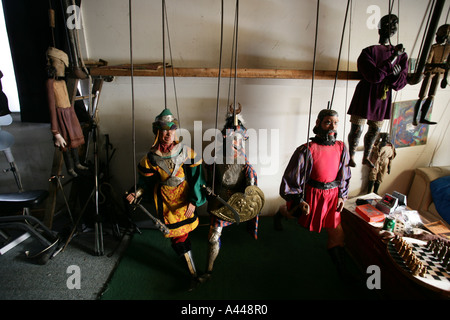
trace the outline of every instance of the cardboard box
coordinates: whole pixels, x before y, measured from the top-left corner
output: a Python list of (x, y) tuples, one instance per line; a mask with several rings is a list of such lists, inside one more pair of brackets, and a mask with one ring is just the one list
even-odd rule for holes
[(365, 205), (360, 205), (356, 207), (356, 211), (365, 221), (370, 222), (380, 222), (384, 220), (385, 218), (385, 214), (370, 204), (363, 204)]

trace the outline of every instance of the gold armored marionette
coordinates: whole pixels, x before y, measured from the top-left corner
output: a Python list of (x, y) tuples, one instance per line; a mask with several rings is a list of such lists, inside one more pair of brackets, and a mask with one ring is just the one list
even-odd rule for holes
[(385, 119), (390, 119), (391, 113), (392, 90), (399, 91), (407, 85), (408, 58), (401, 43), (395, 46), (390, 44), (390, 38), (396, 34), (398, 27), (398, 18), (394, 15), (386, 15), (380, 19), (379, 26), (379, 44), (370, 46), (363, 49), (357, 61), (358, 71), (362, 76), (362, 78), (357, 85), (350, 105), (347, 113), (350, 115), (351, 128), (348, 136), (348, 142), (350, 158), (349, 166), (356, 167), (354, 156), (363, 130), (363, 126), (367, 121), (368, 129), (364, 137), (364, 150), (362, 163), (370, 167), (374, 167), (369, 158), (374, 143)]
[[(426, 119), (427, 114), (432, 104), (440, 81), (442, 80), (441, 87), (444, 88), (447, 86), (447, 79), (449, 67), (450, 44), (448, 43), (450, 32), (450, 24), (446, 24), (439, 27), (436, 33), (436, 43), (432, 46), (425, 66), (424, 77), (419, 94), (419, 98), (414, 109), (414, 114), (413, 125), (419, 125), (417, 123), (433, 125), (437, 123)], [(428, 89), (428, 97), (423, 101), (426, 95)], [(420, 113), (419, 121), (418, 121), (419, 111)]]
[(258, 224), (259, 214), (264, 204), (265, 199), (262, 191), (257, 185), (257, 174), (253, 167), (248, 161), (245, 152), (245, 142), (248, 138), (247, 130), (244, 125), (244, 120), (240, 114), (241, 108), (239, 103), (239, 109), (235, 111), (230, 107), (222, 133), (222, 143), (216, 152), (215, 163), (207, 166), (207, 177), (208, 185), (207, 189), (208, 199), (208, 211), (210, 215), (210, 228), (208, 237), (209, 245), (207, 265), (207, 270), (201, 279), (210, 279), (212, 274), (214, 263), (219, 253), (223, 228), (234, 224), (246, 221), (248, 230), (253, 237), (257, 239)]
[(51, 131), (53, 135), (54, 145), (62, 151), (67, 171), (70, 175), (75, 177), (78, 175), (76, 171), (81, 170), (86, 170), (88, 169), (79, 162), (78, 147), (85, 143), (84, 136), (73, 105), (70, 101), (67, 89), (67, 85), (65, 79), (65, 70), (69, 65), (68, 57), (66, 53), (54, 47), (50, 47), (47, 51), (48, 65), (47, 64), (48, 78), (46, 84), (51, 126)]
[(186, 261), (191, 278), (191, 291), (199, 282), (192, 254), (189, 233), (198, 227), (199, 220), (195, 209), (207, 201), (202, 191), (202, 187), (205, 183), (202, 168), (202, 158), (198, 157), (194, 150), (178, 141), (176, 134), (178, 126), (178, 120), (174, 117), (169, 109), (164, 109), (155, 119), (153, 123), (153, 131), (156, 138), (150, 150), (140, 161), (138, 165), (138, 180), (135, 192), (130, 193), (126, 198), (130, 204), (134, 202), (136, 198), (142, 198), (157, 217), (157, 221), (161, 221), (166, 231), (163, 235), (171, 240), (172, 247), (176, 253)]
[(377, 141), (376, 141), (372, 150), (371, 159), (372, 163), (374, 163), (374, 167), (369, 172), (368, 193), (372, 193), (372, 187), (374, 193), (378, 193), (378, 189), (383, 180), (385, 173), (390, 174), (391, 166), (392, 162), (396, 155), (396, 151), (395, 148), (390, 141), (389, 133), (380, 133)]

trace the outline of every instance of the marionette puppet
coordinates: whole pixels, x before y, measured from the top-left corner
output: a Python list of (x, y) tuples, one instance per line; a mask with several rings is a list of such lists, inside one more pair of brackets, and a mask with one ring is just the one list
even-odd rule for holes
[(11, 112), (9, 108), (8, 99), (3, 90), (1, 79), (3, 78), (3, 74), (1, 70), (0, 72), (0, 117), (5, 116), (11, 114)]
[(283, 215), (289, 218), (295, 218), (301, 226), (312, 232), (320, 232), (324, 228), (328, 234), (327, 249), (341, 276), (346, 276), (344, 264), (344, 232), (341, 225), (341, 212), (348, 195), (351, 172), (348, 165), (349, 155), (346, 147), (343, 141), (336, 140), (338, 120), (338, 114), (335, 110), (325, 109), (319, 112), (313, 131), (315, 135), (310, 142), (297, 147), (286, 168), (281, 181), (279, 193), (286, 202), (286, 210), (279, 211), (278, 216)]
[[(419, 94), (419, 98), (415, 105), (414, 114), (413, 125), (418, 125), (418, 123), (432, 125), (437, 123), (426, 119), (427, 114), (432, 104), (440, 81), (442, 80), (441, 87), (444, 88), (447, 86), (447, 79), (449, 67), (450, 44), (448, 42), (450, 31), (450, 24), (446, 24), (439, 27), (436, 33), (436, 43), (432, 46), (425, 66), (424, 77)], [(428, 89), (428, 97), (423, 101), (426, 95)], [(420, 111), (419, 121), (417, 121), (419, 114)]]
[(153, 131), (156, 138), (149, 152), (140, 161), (138, 165), (138, 180), (135, 192), (128, 194), (126, 198), (130, 204), (141, 197), (148, 202), (168, 229), (165, 237), (170, 239), (172, 247), (176, 253), (186, 261), (191, 278), (191, 286), (188, 290), (192, 290), (200, 283), (193, 258), (189, 233), (198, 227), (199, 220), (195, 209), (207, 202), (201, 187), (205, 184), (202, 166), (202, 159), (189, 147), (179, 142), (176, 136), (176, 130), (178, 126), (178, 121), (172, 114), (169, 109), (164, 109), (155, 119), (153, 123)]
[(234, 112), (231, 106), (226, 117), (226, 121), (222, 131), (223, 143), (216, 153), (215, 163), (206, 166), (208, 186), (213, 186), (207, 189), (208, 201), (208, 211), (210, 215), (210, 228), (208, 236), (209, 247), (208, 252), (206, 273), (202, 276), (202, 280), (207, 280), (211, 278), (215, 261), (218, 256), (221, 246), (221, 239), (223, 228), (238, 223), (246, 221), (248, 230), (254, 239), (257, 239), (259, 215), (265, 200), (262, 190), (257, 187), (257, 173), (247, 159), (245, 152), (245, 143), (248, 139), (247, 129), (244, 125), (244, 119), (240, 113), (242, 109), (239, 103), (239, 109)]
[(380, 133), (378, 139), (375, 143), (371, 155), (371, 162), (374, 163), (374, 167), (369, 172), (368, 193), (372, 193), (372, 187), (374, 193), (378, 193), (378, 189), (383, 180), (385, 173), (390, 174), (391, 166), (392, 162), (396, 156), (396, 151), (394, 145), (390, 141), (390, 137), (388, 133)]
[(367, 121), (368, 126), (368, 130), (364, 137), (364, 150), (362, 163), (370, 167), (374, 167), (369, 158), (372, 147), (385, 119), (390, 119), (392, 98), (391, 100), (392, 89), (398, 91), (405, 87), (407, 83), (408, 61), (408, 57), (405, 52), (402, 43), (395, 46), (390, 44), (390, 38), (397, 32), (398, 24), (398, 18), (394, 15), (387, 15), (381, 18), (379, 25), (379, 44), (371, 46), (363, 49), (357, 61), (358, 70), (362, 77), (355, 90), (348, 112), (350, 116), (351, 127), (348, 137), (348, 142), (350, 157), (349, 166), (355, 167), (354, 155), (360, 139), (365, 121)]
[(50, 115), (51, 131), (53, 135), (54, 145), (62, 151), (67, 171), (72, 177), (78, 177), (77, 170), (87, 170), (88, 168), (82, 165), (79, 160), (78, 148), (85, 143), (84, 136), (73, 105), (70, 101), (67, 89), (67, 85), (65, 79), (65, 70), (69, 65), (68, 57), (66, 53), (54, 47), (50, 47), (47, 51), (47, 55), (49, 64), (47, 65), (48, 77), (46, 85)]

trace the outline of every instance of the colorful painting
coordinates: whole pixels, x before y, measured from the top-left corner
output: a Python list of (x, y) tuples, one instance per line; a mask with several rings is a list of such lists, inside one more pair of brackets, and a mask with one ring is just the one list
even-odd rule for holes
[[(414, 107), (417, 101), (416, 100), (397, 102), (393, 103), (393, 109), (391, 119), (391, 136), (392, 142), (396, 148), (423, 145), (427, 143), (428, 125), (420, 124), (420, 123), (416, 126), (412, 125), (414, 114)], [(431, 117), (431, 106), (430, 109), (428, 117)]]

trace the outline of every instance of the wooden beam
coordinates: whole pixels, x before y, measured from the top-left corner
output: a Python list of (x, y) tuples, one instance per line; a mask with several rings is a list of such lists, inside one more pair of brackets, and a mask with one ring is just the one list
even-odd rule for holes
[[(280, 69), (260, 69), (242, 68), (237, 70), (237, 78), (244, 78), (269, 79), (312, 79), (312, 70)], [(166, 67), (166, 76), (171, 77), (218, 77), (219, 68), (176, 68)], [(131, 76), (131, 69), (130, 65), (121, 65), (117, 66), (104, 66), (91, 68), (89, 73), (93, 76)], [(161, 65), (155, 68), (153, 64), (149, 65), (133, 65), (133, 76), (140, 77), (161, 77), (165, 74)], [(338, 71), (338, 79), (343, 80), (360, 80), (362, 76), (356, 71)], [(314, 78), (320, 80), (334, 80), (336, 75), (336, 71), (316, 71)], [(222, 69), (221, 73), (221, 77), (234, 77), (234, 70)]]

